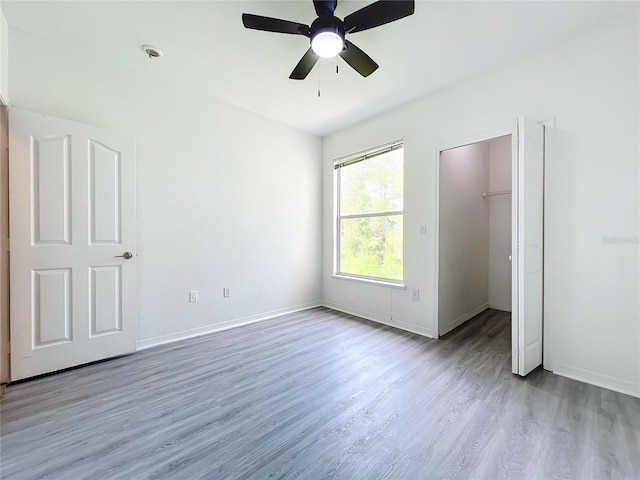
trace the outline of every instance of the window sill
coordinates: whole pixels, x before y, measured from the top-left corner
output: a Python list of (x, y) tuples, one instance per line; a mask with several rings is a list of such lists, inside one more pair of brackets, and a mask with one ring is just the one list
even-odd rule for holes
[(372, 285), (385, 287), (395, 289), (404, 290), (407, 288), (404, 284), (389, 282), (382, 280), (378, 280), (338, 274), (333, 274), (331, 278), (342, 280), (353, 281)]

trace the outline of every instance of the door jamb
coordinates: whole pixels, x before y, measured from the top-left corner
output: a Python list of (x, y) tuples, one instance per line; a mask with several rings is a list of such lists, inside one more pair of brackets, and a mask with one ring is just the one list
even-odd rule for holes
[[(1, 301), (0, 314), (0, 384), (7, 384), (10, 380), (10, 357), (9, 298), (9, 207), (9, 181), (8, 176), (9, 172), (8, 117), (8, 105), (0, 95), (0, 112), (2, 129), (0, 133), (0, 149), (0, 198), (0, 297)], [(0, 399), (2, 394), (0, 390)]]

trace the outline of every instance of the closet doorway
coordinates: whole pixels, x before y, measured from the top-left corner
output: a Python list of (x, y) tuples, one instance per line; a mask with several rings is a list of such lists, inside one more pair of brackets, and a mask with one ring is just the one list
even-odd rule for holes
[(543, 200), (544, 130), (542, 125), (519, 118), (513, 130), (497, 133), (438, 149), (437, 268), (436, 324), (434, 330), (438, 336), (446, 334), (488, 308), (512, 312), (512, 372), (524, 376), (542, 363), (543, 231)]

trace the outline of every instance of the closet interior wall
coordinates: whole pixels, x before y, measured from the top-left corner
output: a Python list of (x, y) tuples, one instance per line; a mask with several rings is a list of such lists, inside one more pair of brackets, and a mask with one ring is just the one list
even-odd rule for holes
[[(511, 311), (512, 302), (511, 297), (512, 289), (511, 270), (512, 266), (509, 258), (511, 254), (512, 194), (502, 194), (485, 197), (489, 207), (489, 261), (488, 284), (488, 307), (505, 311)], [(489, 191), (494, 192), (512, 191), (512, 152), (511, 135), (495, 138), (489, 141)]]

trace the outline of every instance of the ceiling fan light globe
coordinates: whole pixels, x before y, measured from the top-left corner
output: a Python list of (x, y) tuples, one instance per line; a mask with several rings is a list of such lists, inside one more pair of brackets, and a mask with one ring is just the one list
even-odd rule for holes
[(320, 31), (311, 39), (311, 47), (314, 53), (323, 58), (332, 58), (338, 55), (344, 49), (344, 40), (339, 34), (334, 31)]

